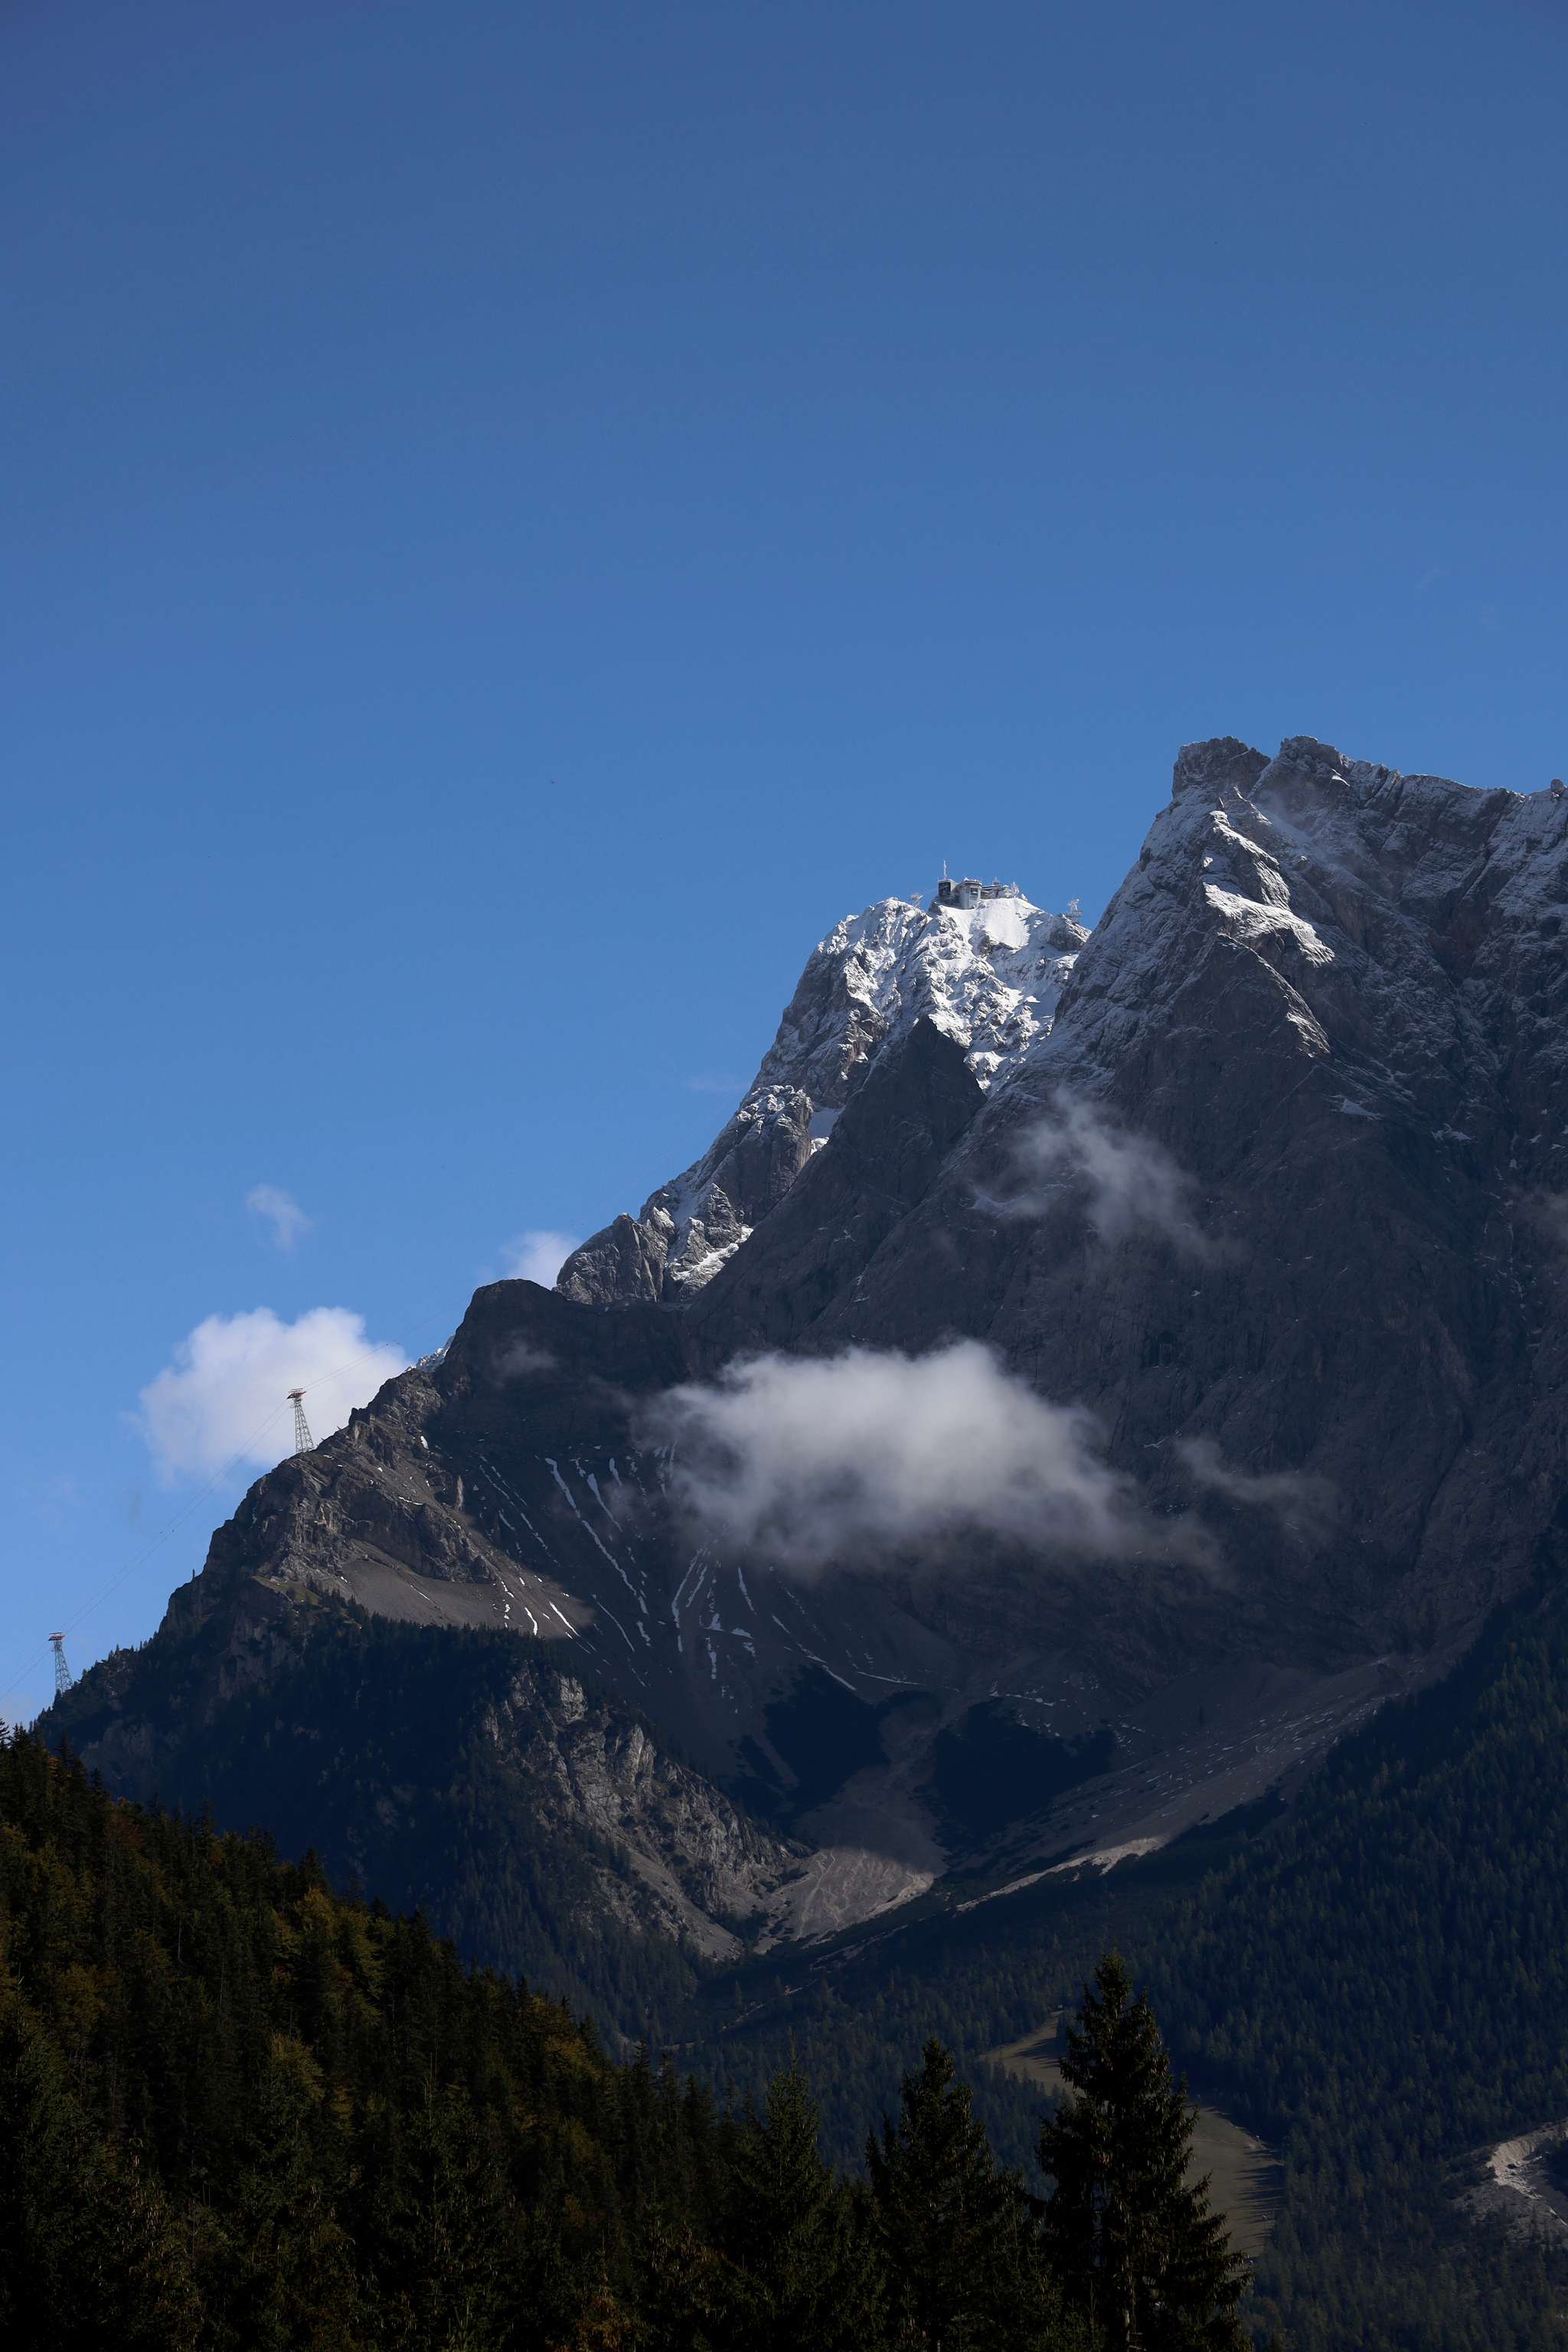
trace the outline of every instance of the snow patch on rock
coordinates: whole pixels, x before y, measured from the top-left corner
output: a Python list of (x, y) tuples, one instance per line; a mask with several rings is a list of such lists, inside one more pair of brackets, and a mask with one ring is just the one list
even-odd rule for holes
[(590, 1306), (637, 1298), (677, 1304), (706, 1285), (785, 1192), (814, 1151), (826, 1145), (835, 1118), (884, 1053), (925, 1017), (961, 1045), (982, 1087), (994, 1088), (1048, 1035), (1060, 996), (1089, 932), (1075, 919), (1011, 895), (966, 907), (888, 898), (841, 920), (816, 948), (750, 1090), (703, 1157), (649, 1196), (637, 1219), (624, 1214), (577, 1249), (562, 1268), (556, 1288)]

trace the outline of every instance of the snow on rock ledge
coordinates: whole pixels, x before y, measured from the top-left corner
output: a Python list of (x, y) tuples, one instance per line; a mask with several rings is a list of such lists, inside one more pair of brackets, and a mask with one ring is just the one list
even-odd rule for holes
[(962, 904), (888, 898), (840, 921), (814, 950), (751, 1089), (703, 1157), (649, 1197), (637, 1219), (624, 1213), (580, 1246), (564, 1264), (555, 1287), (582, 1304), (605, 1305), (636, 1299), (678, 1303), (707, 1283), (786, 1192), (878, 1059), (924, 1015), (965, 1047), (968, 1063), (984, 1087), (1006, 1077), (1050, 1030), (1059, 995), (1089, 932), (1075, 918), (1041, 909), (1019, 895), (996, 894)]

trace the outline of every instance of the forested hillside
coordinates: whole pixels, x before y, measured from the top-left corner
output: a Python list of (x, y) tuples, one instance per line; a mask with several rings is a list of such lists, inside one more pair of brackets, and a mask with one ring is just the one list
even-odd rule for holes
[[(468, 1969), (423, 1923), (331, 1892), (314, 1855), (289, 1865), (262, 1835), (217, 1834), (209, 1821), (119, 1803), (66, 1759), (20, 1736), (0, 1752), (0, 2336), (20, 2352), (331, 2347), (333, 2352), (541, 2352), (600, 2345), (662, 2352), (779, 2352), (806, 2343), (835, 2352), (931, 2341), (928, 2305), (956, 2318), (945, 2340), (1008, 2352), (1064, 2352), (1089, 2340), (1061, 2312), (1018, 2181), (998, 2173), (943, 2054), (932, 2044), (876, 2194), (836, 2181), (820, 2153), (807, 2079), (793, 2065), (771, 2083), (761, 2111), (726, 2102), (645, 2056), (613, 2064), (586, 2021), (490, 1971)], [(936, 2209), (968, 2218), (956, 2235), (925, 2227)]]
[(0, 1756), (0, 1875), (6, 1963), (0, 2062), (6, 2209), (0, 2304), (26, 2341), (94, 2344), (350, 2343), (360, 2339), (440, 2344), (458, 2314), (521, 2299), (564, 2334), (602, 2267), (623, 2273), (634, 2219), (655, 2173), (674, 2212), (700, 2216), (719, 2157), (713, 2105), (643, 2065), (616, 2068), (566, 2010), (464, 1967), (422, 1924), (332, 1894), (315, 1858), (284, 1864), (261, 1836), (216, 1835), (206, 1822), (123, 1806), (20, 1738)]
[[(202, 1661), (195, 1644), (150, 1643), (115, 1657), (50, 1711), (48, 1728), (79, 1749), (102, 1734), (104, 1684), (130, 1709), (191, 1727), (158, 1775), (162, 1801), (195, 1813), (206, 1804), (226, 1827), (263, 1826), (285, 1853), (314, 1848), (334, 1885), (358, 1880), (398, 1911), (420, 1910), (471, 1959), (547, 1987), (552, 1997), (593, 2012), (606, 2034), (659, 2043), (677, 2039), (701, 1969), (694, 1949), (616, 1914), (605, 1898), (605, 1881), (618, 1882), (630, 1915), (638, 1884), (616, 1840), (590, 1818), (563, 1815), (557, 1790), (496, 1734), (497, 1715), (514, 1714), (519, 1680), (536, 1662), (554, 1675), (565, 1663), (558, 1651), (509, 1633), (416, 1628), (335, 1605), (313, 1610), (297, 1652), (264, 1681), (240, 1689), (205, 1721), (198, 1717)], [(608, 1695), (572, 1659), (578, 1689), (681, 1762), (679, 1749), (619, 1695)]]
[(1146, 1953), (1155, 2004), (1194, 2063), (1258, 2128), (1282, 2140), (1287, 2160), (1287, 2209), (1259, 2274), (1260, 2308), (1286, 2315), (1303, 2349), (1343, 2342), (1346, 2312), (1364, 2313), (1365, 2343), (1498, 2346), (1562, 2341), (1565, 2261), (1502, 2248), (1459, 2216), (1454, 2202), (1482, 2146), (1568, 2116), (1568, 1612), (1555, 1603), (1497, 1626), (1450, 1682), (1379, 1718), (1309, 1785), (1293, 1814), (1206, 1881)]

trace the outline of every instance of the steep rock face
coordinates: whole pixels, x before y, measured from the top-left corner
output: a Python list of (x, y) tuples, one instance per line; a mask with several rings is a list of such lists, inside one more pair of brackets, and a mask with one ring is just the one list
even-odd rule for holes
[[(559, 1669), (537, 1643), (517, 1653), (493, 1619), (491, 1646), (447, 1664), (415, 1633), (418, 1655), (377, 1643), (319, 1583), (239, 1573), (224, 1584), (212, 1567), (202, 1609), (173, 1607), (153, 1644), (102, 1662), (55, 1706), (52, 1728), (126, 1795), (195, 1807), (212, 1801), (228, 1822), (264, 1817), (291, 1843), (315, 1845), (335, 1875), (352, 1872), (402, 1903), (422, 1904), (446, 1927), (463, 1915), (503, 1967), (521, 1962), (501, 1907), (475, 1899), (474, 1843), (502, 1877), (526, 1870), (549, 1949), (549, 1913), (563, 1911), (590, 1940), (612, 1921), (641, 1937), (689, 1944), (711, 1959), (735, 1956), (743, 1927), (771, 1941), (812, 1858), (810, 1846), (758, 1825), (707, 1778), (662, 1747), (646, 1719), (570, 1668), (564, 1631)], [(471, 1817), (488, 1797), (493, 1819), (473, 1837)], [(405, 1705), (389, 1704), (386, 1676), (395, 1676)]]
[(982, 1089), (1004, 1076), (1048, 1030), (1062, 987), (1088, 933), (1072, 914), (1056, 915), (1036, 908), (1014, 889), (987, 885), (991, 894), (965, 905), (888, 899), (840, 922), (813, 952), (752, 1088), (702, 1159), (650, 1196), (637, 1220), (624, 1214), (574, 1252), (556, 1280), (563, 1295), (584, 1305), (688, 1300), (712, 1279), (787, 1191), (830, 1131), (837, 1116), (882, 1055), (923, 1019), (959, 1043)]
[[(920, 1350), (952, 1331), (979, 1335), (1047, 1393), (1089, 1403), (1102, 1418), (1111, 1462), (1137, 1475), (1153, 1509), (1203, 1510), (1225, 1529), (1226, 1573), (1182, 1600), (1189, 1639), (1234, 1622), (1331, 1659), (1449, 1628), (1510, 1591), (1559, 1547), (1568, 1366), (1563, 1313), (1565, 965), (1561, 927), (1568, 897), (1568, 796), (1484, 793), (1341, 758), (1311, 739), (1290, 739), (1272, 762), (1234, 740), (1188, 748), (1138, 861), (1079, 961), (1050, 1034), (984, 1106), (920, 1203), (812, 1327), (803, 1344), (825, 1352), (855, 1341)], [(1071, 1134), (1079, 1127), (1152, 1148), (1162, 1181), (1120, 1198)], [(742, 1261), (754, 1287), (769, 1288), (772, 1226), (763, 1227)], [(796, 1286), (812, 1277), (781, 1239), (778, 1265)], [(1037, 1175), (1042, 1140), (1062, 1146), (1046, 1181)]]
[(850, 1293), (881, 1244), (923, 1198), (986, 1098), (961, 1045), (929, 1018), (921, 1019), (901, 1046), (880, 1060), (835, 1126), (832, 1149), (818, 1154), (767, 1222), (765, 1248), (737, 1253), (688, 1311), (700, 1360), (716, 1366), (743, 1349), (793, 1347), (833, 1304)]
[(730, 1257), (786, 1192), (813, 1152), (813, 1098), (796, 1087), (755, 1086), (700, 1161), (648, 1198), (637, 1220), (624, 1213), (575, 1250), (563, 1267), (556, 1285), (563, 1296), (583, 1304), (597, 1306), (693, 1297)]
[(509, 1695), (488, 1717), (486, 1729), (498, 1753), (533, 1781), (541, 1819), (589, 1826), (614, 1843), (632, 1866), (637, 1885), (600, 1874), (603, 1907), (630, 1925), (692, 1939), (708, 1957), (723, 1957), (736, 1948), (735, 1925), (764, 1914), (790, 1880), (798, 1876), (810, 1850), (805, 1844), (771, 1836), (741, 1813), (709, 1780), (663, 1752), (637, 1723), (587, 1697), (578, 1678), (531, 1664), (515, 1676)]

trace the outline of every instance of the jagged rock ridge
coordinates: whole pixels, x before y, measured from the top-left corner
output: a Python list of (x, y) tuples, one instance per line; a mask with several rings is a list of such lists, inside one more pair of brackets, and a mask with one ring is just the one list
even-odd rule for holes
[(779, 1031), (742, 1104), (701, 1159), (651, 1195), (636, 1220), (624, 1213), (573, 1253), (556, 1280), (563, 1295), (587, 1306), (645, 1299), (679, 1303), (707, 1284), (785, 1193), (878, 1060), (925, 1018), (958, 1042), (983, 1088), (1007, 1074), (1049, 1030), (1056, 1005), (1087, 932), (1072, 910), (1062, 916), (1036, 908), (1013, 887), (964, 885), (955, 893), (944, 882), (926, 911), (915, 901), (889, 898), (842, 921), (817, 945), (782, 1017)]

